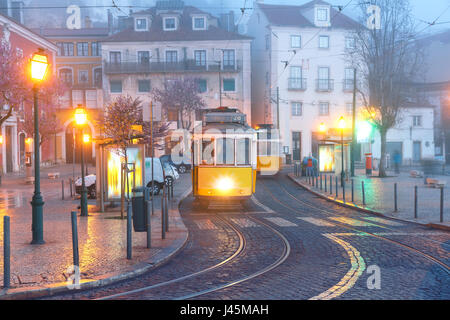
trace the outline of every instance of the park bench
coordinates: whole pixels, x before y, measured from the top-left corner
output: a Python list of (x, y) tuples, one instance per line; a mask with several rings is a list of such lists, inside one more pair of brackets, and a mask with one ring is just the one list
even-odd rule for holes
[(446, 183), (446, 181), (441, 180), (433, 178), (426, 178), (426, 183), (431, 187), (437, 188), (441, 188), (445, 187)]

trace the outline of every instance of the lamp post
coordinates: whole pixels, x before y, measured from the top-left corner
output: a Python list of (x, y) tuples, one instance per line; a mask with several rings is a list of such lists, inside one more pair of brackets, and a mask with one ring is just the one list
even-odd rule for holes
[(38, 97), (39, 85), (45, 78), (48, 68), (48, 58), (42, 49), (38, 49), (40, 50), (32, 56), (31, 63), (31, 78), (34, 83), (33, 89), (34, 105), (34, 127), (35, 175), (35, 180), (34, 182), (35, 188), (31, 203), (32, 207), (32, 240), (31, 244), (44, 244), (43, 235), (43, 208), (44, 202), (40, 190), (40, 153), (39, 120)]
[(338, 126), (341, 131), (341, 184), (343, 187), (344, 183), (345, 174), (344, 171), (344, 130), (346, 125), (345, 120), (343, 116), (341, 116), (339, 120)]
[(2, 182), (3, 168), (3, 147), (4, 139), (2, 135), (0, 135), (0, 186)]
[(87, 191), (85, 183), (84, 157), (84, 144), (89, 142), (89, 135), (84, 135), (83, 130), (84, 126), (87, 122), (87, 114), (85, 108), (78, 104), (78, 108), (75, 111), (75, 120), (76, 124), (80, 127), (82, 138), (83, 140), (80, 147), (81, 149), (81, 168), (82, 184), (81, 188), (80, 209), (80, 216), (88, 216), (87, 203)]

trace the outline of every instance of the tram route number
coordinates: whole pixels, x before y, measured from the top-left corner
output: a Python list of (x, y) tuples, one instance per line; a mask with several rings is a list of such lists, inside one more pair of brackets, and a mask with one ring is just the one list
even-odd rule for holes
[(187, 315), (192, 315), (205, 316), (210, 319), (213, 315), (215, 316), (229, 317), (241, 315), (269, 315), (269, 305), (248, 305), (240, 304), (224, 305), (223, 307), (203, 306), (188, 305), (180, 307), (180, 315), (184, 316)]

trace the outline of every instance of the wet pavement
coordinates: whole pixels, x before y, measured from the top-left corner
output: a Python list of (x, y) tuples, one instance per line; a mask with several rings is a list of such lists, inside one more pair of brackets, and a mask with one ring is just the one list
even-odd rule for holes
[[(73, 258), (70, 211), (78, 211), (79, 200), (70, 198), (69, 189), (66, 182), (65, 201), (61, 200), (61, 180), (71, 176), (71, 166), (64, 166), (65, 171), (59, 179), (49, 179), (43, 171), (41, 189), (44, 200), (44, 245), (31, 245), (31, 198), (33, 194), (34, 186), (25, 184), (23, 176), (3, 177), (3, 183), (0, 189), (0, 230), (3, 230), (3, 215), (9, 215), (11, 220), (11, 285), (13, 291), (41, 288), (47, 286), (64, 285), (70, 274)], [(160, 212), (160, 195), (155, 198), (155, 213), (152, 217), (152, 249), (146, 249), (146, 233), (133, 233), (133, 260), (126, 260), (126, 220), (121, 220), (119, 210), (103, 213), (95, 212), (95, 200), (89, 200), (89, 217), (78, 217), (78, 232), (81, 276), (82, 280), (97, 280), (135, 270), (137, 265), (144, 262), (148, 265), (156, 262), (151, 259), (174, 253), (183, 243), (180, 239), (187, 238), (187, 232), (178, 214), (177, 201), (190, 187), (190, 175), (185, 173), (175, 185), (174, 192), (175, 199), (171, 203), (171, 209), (169, 213), (170, 225), (170, 232), (166, 233), (166, 239), (161, 241)], [(3, 274), (3, 232), (0, 232), (0, 274)], [(3, 286), (3, 277), (0, 278), (0, 286)], [(49, 171), (54, 171), (59, 168), (50, 168)]]

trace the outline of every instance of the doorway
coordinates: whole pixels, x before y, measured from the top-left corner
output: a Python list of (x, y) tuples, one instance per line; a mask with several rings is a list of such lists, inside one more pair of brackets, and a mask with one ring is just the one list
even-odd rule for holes
[(292, 132), (292, 149), (293, 161), (301, 161), (301, 132)]

